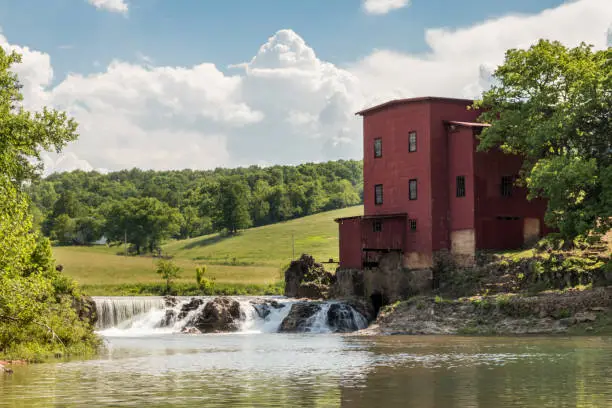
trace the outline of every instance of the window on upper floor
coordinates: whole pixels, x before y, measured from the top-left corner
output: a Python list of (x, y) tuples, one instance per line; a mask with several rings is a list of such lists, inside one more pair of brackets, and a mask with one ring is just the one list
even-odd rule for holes
[(456, 197), (464, 197), (466, 196), (465, 177), (466, 176), (457, 176), (456, 179)]
[(412, 131), (410, 132), (409, 133), (409, 140), (408, 151), (411, 152), (416, 152), (417, 150), (417, 135), (416, 131)]
[(380, 138), (376, 138), (374, 141), (374, 156), (375, 158), (379, 158), (382, 157), (382, 139)]
[(412, 179), (410, 180), (409, 181), (409, 200), (417, 200), (417, 179)]
[(373, 232), (382, 232), (382, 221), (380, 220), (375, 220), (373, 223)]
[(382, 184), (378, 184), (376, 185), (375, 186), (375, 205), (382, 205), (383, 203), (383, 186)]
[(512, 196), (513, 182), (513, 177), (511, 176), (503, 176), (501, 179), (501, 186), (500, 184), (501, 190), (501, 196), (505, 197), (509, 197)]
[(415, 219), (409, 219), (409, 227), (411, 231), (416, 231), (417, 229), (417, 220)]

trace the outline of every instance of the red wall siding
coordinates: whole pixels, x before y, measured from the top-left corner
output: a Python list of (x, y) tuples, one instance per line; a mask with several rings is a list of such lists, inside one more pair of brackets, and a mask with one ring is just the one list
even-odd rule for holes
[[(449, 181), (448, 186), (450, 218), (449, 227), (450, 231), (475, 228), (475, 211), (474, 207), (475, 203), (474, 168), (474, 154), (475, 142), (472, 129), (465, 127), (460, 127), (454, 132), (448, 133), (449, 149)], [(456, 197), (456, 176), (465, 176), (465, 197)]]
[[(419, 229), (411, 234), (415, 235), (412, 246), (403, 250), (431, 253), (431, 244), (430, 183), (429, 160), (430, 156), (429, 135), (430, 122), (429, 113), (429, 104), (427, 101), (397, 106), (368, 114), (364, 118), (364, 215), (407, 213), (409, 218), (417, 218)], [(408, 191), (409, 180), (414, 178), (418, 179), (418, 200), (410, 201)], [(383, 205), (374, 205), (374, 189), (376, 184), (383, 184), (384, 190)], [(417, 131), (417, 152), (408, 152), (408, 135), (410, 131)], [(374, 138), (382, 137), (383, 153), (381, 158), (374, 158)]]
[(370, 219), (366, 219), (362, 221), (362, 244), (364, 248), (385, 249), (404, 249), (404, 239), (406, 232), (405, 218), (388, 218), (382, 220), (382, 231), (378, 232), (373, 232), (373, 226), (374, 220)]
[[(467, 109), (469, 101), (432, 101), (431, 106), (431, 181), (432, 187), (431, 200), (433, 252), (450, 246), (449, 235), (449, 222), (451, 218), (450, 205), (449, 185), (454, 185), (454, 177), (451, 181), (449, 165), (451, 150), (449, 146), (448, 132), (445, 122), (450, 120), (474, 122), (480, 114), (476, 111)], [(462, 159), (468, 161), (471, 154)]]
[(362, 267), (361, 218), (350, 218), (350, 219), (339, 220), (339, 245), (340, 267), (342, 268), (361, 269)]
[[(492, 150), (487, 152), (476, 152), (475, 157), (476, 209), (477, 249), (509, 249), (522, 247), (523, 241), (523, 217), (540, 218), (540, 231), (545, 231), (543, 218), (547, 203), (543, 200), (526, 201), (527, 190), (523, 188), (513, 187), (512, 197), (502, 197), (501, 192), (501, 176), (517, 175), (521, 167), (522, 161), (520, 157), (505, 154), (498, 150)], [(519, 220), (511, 220), (499, 219), (496, 217), (519, 217)]]

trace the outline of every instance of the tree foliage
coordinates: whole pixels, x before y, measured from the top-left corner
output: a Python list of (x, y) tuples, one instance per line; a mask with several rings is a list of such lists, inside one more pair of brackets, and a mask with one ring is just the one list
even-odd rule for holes
[(611, 227), (612, 207), (612, 49), (597, 51), (584, 43), (574, 48), (567, 48), (558, 42), (542, 40), (527, 50), (513, 49), (507, 51), (504, 62), (494, 73), (495, 85), (474, 105), (485, 110), (480, 119), (493, 125), (482, 132), (480, 149), (499, 147), (505, 152), (522, 155), (525, 159), (520, 180), (529, 190), (529, 198), (542, 197), (548, 200), (547, 223), (556, 228), (568, 239), (596, 229), (607, 230)]
[[(68, 119), (64, 113), (45, 109), (41, 112), (31, 113), (24, 110), (21, 106), (20, 86), (16, 75), (9, 70), (13, 64), (20, 62), (20, 55), (8, 54), (0, 47), (0, 198), (0, 292), (0, 354), (32, 357), (36, 354), (60, 353), (79, 348), (95, 346), (97, 341), (89, 322), (81, 321), (73, 306), (82, 301), (74, 283), (55, 269), (52, 258), (49, 241), (34, 231), (28, 197), (22, 190), (23, 183), (36, 176), (37, 165), (31, 163), (38, 159), (41, 151), (53, 148), (59, 150), (68, 142), (76, 138), (76, 123)], [(52, 200), (48, 189), (40, 192), (49, 205)]]
[(157, 235), (161, 239), (174, 238), (183, 239), (224, 230), (232, 233), (251, 225), (259, 226), (317, 213), (321, 211), (346, 207), (361, 203), (363, 185), (361, 161), (341, 161), (293, 166), (252, 167), (233, 169), (218, 169), (211, 171), (160, 171), (124, 170), (107, 174), (78, 171), (53, 175), (33, 183), (28, 189), (45, 235), (61, 244), (91, 244), (104, 236), (112, 242), (123, 242), (126, 231), (134, 250), (147, 251), (159, 244), (159, 240), (150, 245), (152, 218), (145, 216), (135, 216), (134, 212), (156, 211), (161, 206), (172, 215), (172, 222), (157, 223), (153, 229), (164, 228), (163, 233)]
[(180, 267), (170, 260), (160, 259), (157, 263), (156, 269), (156, 273), (160, 275), (162, 279), (166, 282), (166, 293), (170, 293), (171, 284), (174, 280), (180, 277), (181, 269)]
[(102, 211), (106, 219), (105, 234), (109, 240), (120, 241), (125, 239), (135, 247), (136, 252), (140, 254), (143, 248), (151, 252), (157, 250), (165, 239), (179, 232), (182, 218), (178, 210), (171, 207), (155, 198), (149, 197), (131, 198), (124, 201), (115, 202)]

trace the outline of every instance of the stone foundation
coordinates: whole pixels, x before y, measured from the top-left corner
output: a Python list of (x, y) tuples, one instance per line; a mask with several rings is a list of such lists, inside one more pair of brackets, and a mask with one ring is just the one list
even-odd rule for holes
[(451, 243), (451, 253), (458, 266), (471, 266), (475, 264), (476, 241), (476, 234), (474, 229), (466, 229), (462, 230), (451, 231), (450, 235)]

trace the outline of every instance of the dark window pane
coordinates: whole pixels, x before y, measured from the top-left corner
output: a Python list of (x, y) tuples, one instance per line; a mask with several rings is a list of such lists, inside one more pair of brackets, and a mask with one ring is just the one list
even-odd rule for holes
[(374, 140), (374, 157), (377, 158), (382, 157), (382, 139), (378, 138)]
[(383, 202), (383, 185), (381, 184), (377, 184), (379, 185), (375, 185), (375, 204), (377, 205), (381, 205)]
[(382, 230), (382, 221), (380, 220), (375, 220), (373, 223), (373, 231), (376, 232), (381, 232)]
[(465, 176), (457, 176), (456, 179), (456, 196), (459, 197), (465, 197), (466, 193), (465, 182)]
[(411, 179), (409, 182), (409, 199), (412, 200), (416, 200), (417, 198), (417, 180), (415, 179)]
[(411, 231), (416, 231), (417, 227), (417, 220), (415, 219), (409, 219), (409, 226)]
[(508, 197), (512, 196), (513, 181), (513, 177), (511, 176), (503, 176), (501, 180), (501, 195), (504, 197)]
[(416, 132), (413, 131), (409, 133), (409, 152), (416, 152), (417, 150), (417, 137)]

